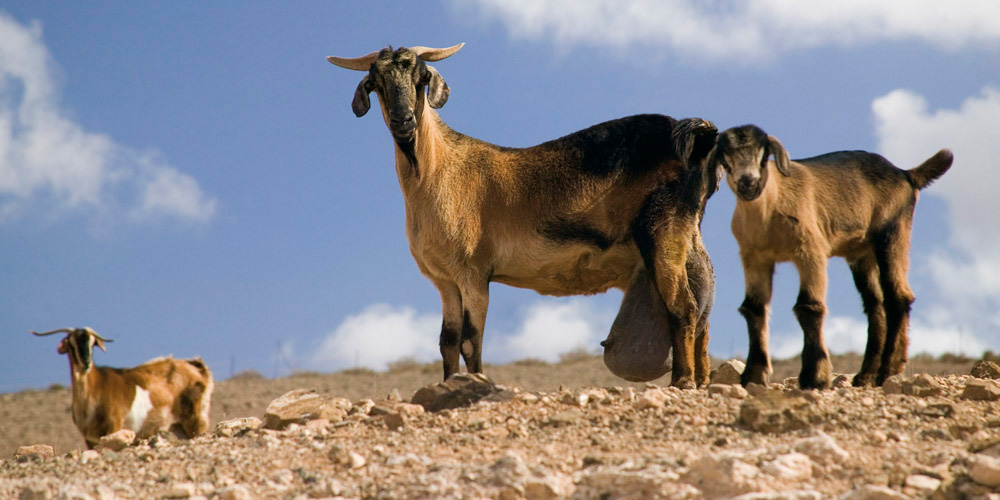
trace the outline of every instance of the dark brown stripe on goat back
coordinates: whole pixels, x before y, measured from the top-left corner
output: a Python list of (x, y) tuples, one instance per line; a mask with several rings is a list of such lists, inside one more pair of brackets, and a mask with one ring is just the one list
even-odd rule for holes
[(869, 184), (878, 185), (885, 183), (910, 183), (904, 171), (898, 168), (881, 155), (864, 151), (856, 150), (832, 152), (809, 158), (793, 160), (814, 170), (834, 177), (839, 176), (860, 174)]
[(193, 366), (205, 377), (209, 376), (209, 371), (207, 366), (199, 356), (194, 358), (183, 360)]

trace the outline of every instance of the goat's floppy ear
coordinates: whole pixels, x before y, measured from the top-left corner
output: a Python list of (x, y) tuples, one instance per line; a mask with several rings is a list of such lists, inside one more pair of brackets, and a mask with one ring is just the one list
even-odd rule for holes
[(718, 147), (716, 144), (710, 151), (707, 156), (705, 167), (706, 170), (708, 193), (714, 193), (719, 189), (725, 172), (718, 159)]
[(787, 177), (791, 175), (789, 163), (790, 162), (788, 153), (778, 139), (772, 136), (768, 136), (768, 150), (770, 154), (773, 154), (777, 168), (781, 174)]
[(95, 345), (103, 351), (106, 352), (105, 344), (104, 340), (95, 337)]
[(428, 75), (428, 93), (427, 97), (429, 105), (433, 108), (437, 109), (443, 107), (449, 98), (450, 90), (448, 86), (444, 80), (434, 67), (427, 65), (426, 68)]
[(369, 93), (373, 90), (373, 86), (370, 82), (370, 75), (366, 75), (359, 84), (354, 95), (352, 102), (352, 109), (357, 117), (362, 117), (370, 110), (370, 104)]

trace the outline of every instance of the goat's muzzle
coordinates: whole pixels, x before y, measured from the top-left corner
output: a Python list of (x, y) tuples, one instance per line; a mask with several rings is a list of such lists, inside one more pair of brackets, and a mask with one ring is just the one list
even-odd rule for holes
[(412, 112), (408, 112), (399, 116), (394, 116), (390, 117), (389, 129), (392, 134), (397, 141), (408, 141), (412, 139), (417, 126), (416, 118)]
[(758, 197), (762, 190), (760, 180), (747, 176), (741, 176), (737, 182), (737, 193), (740, 198), (746, 201), (752, 201)]

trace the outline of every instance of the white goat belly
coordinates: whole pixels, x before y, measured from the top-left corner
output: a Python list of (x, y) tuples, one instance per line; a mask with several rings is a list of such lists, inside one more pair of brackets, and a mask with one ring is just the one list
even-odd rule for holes
[(150, 399), (149, 392), (142, 388), (137, 386), (135, 396), (129, 411), (124, 418), (123, 427), (138, 432), (141, 430), (148, 413), (153, 407)]

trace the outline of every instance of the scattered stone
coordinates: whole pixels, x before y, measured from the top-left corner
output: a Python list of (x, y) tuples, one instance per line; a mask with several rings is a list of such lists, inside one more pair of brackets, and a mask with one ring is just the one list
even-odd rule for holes
[(348, 464), (351, 469), (357, 469), (366, 466), (366, 460), (363, 456), (356, 452), (351, 451), (348, 455)]
[(770, 389), (765, 385), (754, 383), (749, 383), (745, 388), (749, 395), (756, 397), (769, 392)]
[(220, 500), (252, 500), (255, 498), (245, 486), (239, 484), (235, 485), (229, 486), (220, 489), (215, 492)]
[(793, 490), (795, 491), (772, 492), (764, 492), (750, 493), (733, 497), (729, 500), (821, 500), (825, 497), (821, 493), (811, 490)]
[(349, 411), (349, 415), (368, 415), (369, 413), (376, 405), (374, 401), (370, 399), (362, 399), (352, 405)]
[(529, 477), (524, 484), (524, 496), (526, 500), (550, 500), (560, 498), (565, 498), (573, 494), (575, 487), (572, 478), (568, 475), (552, 473), (554, 474), (547, 474), (541, 477)]
[(844, 388), (848, 388), (852, 387), (853, 383), (853, 377), (849, 375), (845, 374), (840, 374), (835, 377), (831, 383), (831, 388), (836, 389)]
[(796, 452), (778, 456), (773, 460), (765, 462), (761, 468), (764, 472), (779, 479), (794, 481), (802, 481), (812, 477), (812, 462), (809, 457), (801, 453)]
[(86, 493), (80, 491), (74, 488), (69, 488), (62, 491), (56, 496), (54, 500), (93, 500), (92, 496)]
[(130, 445), (135, 441), (136, 435), (134, 431), (127, 429), (122, 429), (102, 437), (100, 439), (96, 447), (97, 450), (104, 450), (119, 451)]
[(697, 460), (686, 474), (682, 476), (682, 480), (700, 489), (708, 498), (728, 497), (756, 491), (767, 491), (766, 484), (771, 481), (763, 476), (759, 468), (744, 461), (737, 454), (726, 454), (718, 456), (705, 456)]
[(943, 480), (920, 474), (912, 474), (914, 475), (907, 476), (904, 482), (904, 486), (910, 488), (917, 490), (924, 494), (928, 494), (938, 489)]
[(839, 498), (842, 500), (910, 500), (910, 497), (899, 492), (883, 486), (867, 485), (847, 493)]
[(578, 424), (583, 418), (583, 413), (578, 409), (572, 409), (555, 414), (549, 418), (546, 423), (551, 426), (560, 427), (572, 426)]
[(95, 450), (84, 450), (80, 456), (80, 462), (85, 463), (95, 460), (100, 459), (101, 456), (99, 452)]
[(37, 445), (25, 446), (20, 446), (13, 455), (20, 462), (31, 460), (41, 460), (54, 456), (54, 449), (52, 446), (43, 444), (35, 444)]
[(822, 416), (810, 401), (803, 396), (777, 391), (769, 391), (758, 396), (747, 399), (741, 404), (738, 422), (745, 427), (758, 432), (777, 433), (808, 428), (821, 420)]
[(903, 385), (904, 377), (901, 375), (895, 375), (886, 379), (882, 386), (883, 393), (887, 395), (899, 394), (903, 394)]
[(980, 360), (975, 363), (969, 373), (974, 377), (982, 379), (993, 379), (995, 380), (1000, 379), (1000, 366), (995, 362), (987, 360)]
[(657, 388), (648, 388), (638, 395), (638, 398), (633, 405), (636, 410), (644, 410), (650, 408), (662, 408), (670, 397), (668, 393), (661, 389)]
[(727, 385), (740, 384), (740, 378), (746, 366), (744, 362), (736, 359), (732, 359), (721, 364), (716, 370), (712, 370), (710, 374), (710, 382), (713, 384), (725, 384)]
[(982, 454), (975, 454), (970, 459), (969, 475), (976, 483), (990, 487), (995, 487), (1000, 486), (1000, 459)]
[(238, 434), (242, 434), (248, 431), (257, 429), (261, 427), (262, 423), (260, 419), (256, 417), (245, 417), (241, 418), (236, 418), (220, 422), (215, 426), (214, 431), (215, 436), (220, 437), (231, 437)]
[(935, 418), (949, 418), (955, 413), (954, 405), (947, 401), (936, 401), (938, 402), (933, 402), (923, 407), (916, 410), (916, 413), (923, 416)]
[(978, 401), (995, 401), (1000, 400), (1000, 384), (991, 380), (975, 378), (968, 380), (961, 395), (962, 399)]
[(19, 500), (49, 500), (52, 498), (50, 492), (46, 488), (34, 486), (28, 486), (22, 490), (19, 496)]
[(539, 400), (538, 396), (534, 394), (525, 392), (518, 395), (518, 400), (524, 403), (529, 404), (536, 404)]
[(332, 422), (338, 422), (346, 416), (351, 406), (350, 401), (344, 398), (327, 397), (317, 394), (314, 390), (296, 389), (286, 393), (268, 404), (264, 417), (264, 427), (268, 429), (281, 430), (293, 423), (302, 424), (309, 420), (318, 419), (326, 419)]
[(193, 483), (187, 482), (173, 484), (171, 487), (165, 494), (165, 498), (169, 498), (173, 499), (178, 498), (188, 498), (194, 496), (196, 493), (196, 487)]
[(797, 452), (804, 454), (817, 463), (825, 465), (842, 463), (850, 457), (849, 453), (842, 448), (833, 438), (822, 432), (818, 432), (817, 435), (797, 441), (793, 444), (792, 448)]
[(507, 392), (512, 399), (514, 395), (510, 391), (506, 391), (495, 384), (486, 376), (480, 373), (456, 373), (443, 382), (436, 383), (419, 389), (411, 399), (411, 403), (421, 405), (426, 411), (435, 412), (447, 409), (466, 407), (486, 398), (493, 396), (501, 399), (505, 397), (502, 393)]
[(920, 397), (934, 397), (939, 396), (943, 393), (943, 388), (934, 377), (928, 374), (919, 374), (903, 384), (903, 390), (904, 394)]

